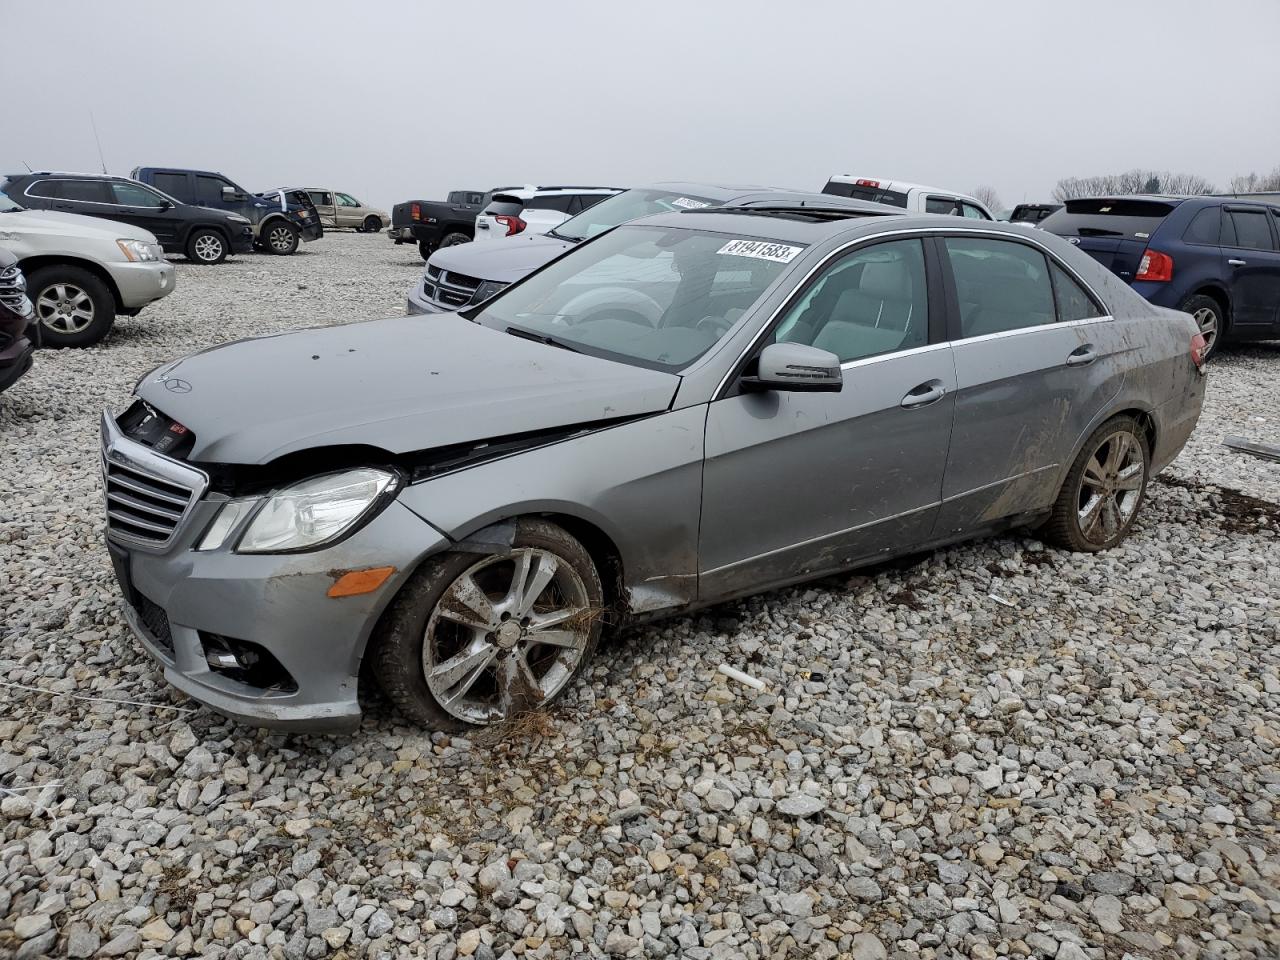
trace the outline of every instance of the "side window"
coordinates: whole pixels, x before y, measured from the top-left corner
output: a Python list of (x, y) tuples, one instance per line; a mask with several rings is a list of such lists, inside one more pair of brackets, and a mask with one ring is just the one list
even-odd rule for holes
[(1263, 210), (1246, 210), (1236, 209), (1229, 212), (1230, 218), (1234, 225), (1236, 238), (1235, 246), (1248, 249), (1271, 250), (1276, 248), (1267, 215)]
[(224, 187), (228, 187), (232, 185), (221, 178), (204, 175), (195, 175), (195, 196), (198, 204), (214, 204), (221, 203), (223, 199), (222, 191)]
[(360, 205), (354, 198), (349, 195), (341, 193), (337, 193), (336, 196), (339, 202), (342, 206), (353, 207), (359, 207)]
[(956, 213), (956, 201), (950, 198), (930, 196), (926, 198), (926, 212), (933, 214), (951, 215)]
[(1053, 323), (1056, 319), (1053, 291), (1045, 257), (1038, 251), (1024, 244), (1010, 241), (952, 236), (943, 238), (955, 280), (961, 315), (961, 336), (967, 338)]
[(885, 242), (850, 253), (831, 266), (787, 312), (775, 332), (775, 341), (804, 343), (835, 353), (842, 363), (928, 344), (929, 308), (923, 244), (918, 239)]
[(106, 189), (107, 185), (104, 181), (94, 180), (65, 180), (60, 182), (59, 191), (62, 199), (73, 201), (95, 203), (107, 203), (111, 202)]
[(51, 198), (57, 198), (60, 194), (58, 189), (59, 181), (44, 180), (37, 181), (29, 185), (24, 192), (28, 196), (32, 197)]
[(186, 201), (189, 197), (188, 178), (187, 174), (165, 173), (157, 173), (153, 176), (155, 188), (180, 200)]
[(605, 194), (582, 194), (575, 198), (581, 202), (581, 209), (584, 210), (608, 198), (611, 195)]
[(332, 198), (329, 193), (320, 191), (310, 191), (309, 195), (313, 203), (318, 206), (327, 206), (332, 205)]
[(1104, 315), (1084, 289), (1060, 267), (1055, 263), (1051, 263), (1051, 275), (1057, 307), (1057, 318), (1059, 322), (1065, 322), (1100, 317)]
[(162, 207), (161, 198), (153, 192), (145, 187), (138, 184), (118, 182), (112, 182), (111, 187), (114, 197), (114, 202), (119, 205), (138, 207), (157, 208)]
[(1190, 244), (1219, 245), (1220, 223), (1222, 215), (1221, 208), (1215, 206), (1201, 210), (1193, 219), (1184, 233), (1183, 240)]
[(967, 218), (983, 220), (989, 219), (981, 209), (974, 205), (961, 201), (962, 215)]

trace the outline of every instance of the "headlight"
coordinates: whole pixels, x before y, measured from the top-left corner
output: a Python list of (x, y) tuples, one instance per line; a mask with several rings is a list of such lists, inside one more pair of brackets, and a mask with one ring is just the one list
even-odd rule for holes
[[(391, 472), (374, 468), (361, 468), (311, 479), (271, 494), (256, 512), (235, 549), (241, 553), (266, 553), (298, 551), (317, 547), (350, 532), (361, 521), (369, 519), (387, 499), (386, 494), (398, 485), (399, 477)], [(223, 540), (231, 532), (243, 513), (236, 512), (220, 531)], [(212, 549), (204, 544), (219, 526), (220, 514), (201, 542), (201, 549)], [(233, 501), (224, 506), (224, 511), (245, 501)]]
[(155, 244), (150, 244), (139, 240), (117, 239), (117, 244), (121, 251), (130, 262), (150, 262), (162, 259), (163, 254), (159, 246)]
[(230, 222), (242, 224), (250, 224), (251, 222), (249, 219), (239, 215), (231, 214), (227, 218)]
[(508, 283), (496, 281), (483, 281), (477, 288), (472, 300), (472, 304), (478, 304), (487, 300), (499, 293), (509, 285)]

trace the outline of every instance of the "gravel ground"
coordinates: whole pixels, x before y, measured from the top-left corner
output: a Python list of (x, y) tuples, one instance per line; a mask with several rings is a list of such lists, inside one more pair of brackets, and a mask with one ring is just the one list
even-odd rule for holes
[[(231, 338), (401, 312), (405, 290), (422, 269), (415, 251), (371, 236), (331, 235), (291, 258), (248, 256), (216, 269), (179, 265), (179, 290), (91, 350), (39, 354), (34, 372), (0, 399), (0, 797), (0, 955), (22, 957), (799, 957), (1274, 958), (1280, 955), (1280, 534), (1280, 468), (1220, 449), (1225, 433), (1280, 442), (1280, 348), (1230, 350), (1214, 363), (1207, 413), (1191, 446), (1152, 490), (1138, 529), (1122, 548), (1094, 557), (1055, 552), (1026, 537), (998, 538), (632, 630), (602, 651), (594, 670), (553, 713), (472, 740), (419, 733), (378, 702), (356, 736), (290, 739), (232, 725), (169, 690), (124, 627), (100, 534), (96, 425), (99, 408), (126, 396), (135, 378), (161, 360)], [(761, 695), (713, 673), (720, 661), (741, 666), (770, 684)]]

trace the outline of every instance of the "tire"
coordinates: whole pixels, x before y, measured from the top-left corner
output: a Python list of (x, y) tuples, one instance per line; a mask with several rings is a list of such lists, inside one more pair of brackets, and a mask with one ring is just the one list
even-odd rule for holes
[(440, 248), (471, 242), (472, 237), (460, 231), (453, 231), (445, 235), (441, 240), (439, 244)]
[(116, 314), (116, 304), (112, 292), (98, 276), (80, 267), (58, 264), (36, 268), (27, 277), (29, 296), (35, 308), (42, 345), (55, 348), (89, 346), (102, 340), (112, 328)]
[(204, 265), (213, 265), (221, 263), (225, 260), (228, 254), (228, 245), (226, 239), (221, 232), (208, 228), (194, 230), (188, 239), (185, 249), (185, 254), (188, 260), (194, 263)]
[[(496, 554), (448, 553), (429, 561), (411, 577), (389, 607), (373, 640), (372, 670), (381, 688), (407, 718), (433, 730), (466, 730), (508, 720), (551, 703), (568, 688), (590, 660), (602, 631), (603, 589), (596, 567), (586, 549), (563, 529), (543, 519), (519, 519), (511, 548)], [(524, 588), (516, 592), (516, 572), (523, 571)], [(555, 645), (535, 641), (538, 636), (556, 639)], [(549, 619), (541, 628), (535, 625), (538, 616)], [(542, 584), (530, 599), (526, 589)]]
[(1045, 538), (1059, 547), (1078, 552), (1097, 552), (1117, 546), (1127, 535), (1144, 501), (1150, 466), (1150, 449), (1143, 427), (1131, 417), (1120, 416), (1107, 421), (1091, 435), (1072, 465), (1044, 529)]
[(420, 255), (424, 262), (428, 260), (435, 248), (431, 244), (426, 241), (419, 241), (418, 248)]
[(1205, 360), (1214, 354), (1230, 327), (1222, 305), (1216, 300), (1206, 295), (1196, 294), (1185, 299), (1176, 309), (1192, 314), (1206, 341)]
[(362, 231), (368, 233), (377, 233), (381, 231), (382, 227), (381, 220), (376, 216), (370, 215), (363, 220)]
[(297, 251), (300, 241), (299, 231), (289, 223), (281, 219), (277, 219), (268, 223), (263, 229), (264, 238), (263, 243), (264, 248), (267, 252), (277, 255), (291, 255)]

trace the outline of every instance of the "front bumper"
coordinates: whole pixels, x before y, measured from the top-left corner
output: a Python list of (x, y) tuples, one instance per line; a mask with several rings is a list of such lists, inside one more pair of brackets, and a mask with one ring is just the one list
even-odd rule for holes
[[(240, 555), (227, 550), (198, 551), (194, 548), (226, 497), (211, 493), (195, 504), (168, 545), (151, 547), (117, 536), (109, 523), (106, 543), (123, 596), (125, 617), (147, 653), (161, 665), (167, 681), (194, 699), (235, 720), (253, 726), (313, 733), (349, 729), (359, 724), (361, 711), (357, 696), (359, 666), (380, 614), (424, 557), (447, 548), (449, 540), (396, 500), (356, 533), (336, 545), (308, 553), (276, 555)], [(209, 656), (228, 640), (267, 651), (284, 673), (266, 684), (246, 681), (239, 671), (212, 666)], [(331, 599), (326, 593), (345, 572), (392, 565), (396, 571), (373, 593)], [(108, 415), (103, 418), (105, 456), (137, 468), (160, 455), (122, 436)]]
[(252, 227), (246, 224), (239, 233), (232, 236), (231, 243), (231, 252), (236, 254), (252, 252), (254, 245), (254, 237)]
[(166, 261), (151, 262), (113, 262), (104, 264), (118, 289), (122, 305), (127, 309), (139, 309), (156, 300), (163, 298), (174, 290), (176, 281), (176, 268)]
[(414, 315), (437, 314), (449, 311), (427, 298), (423, 289), (423, 282), (418, 280), (408, 295), (406, 303), (406, 315)]

